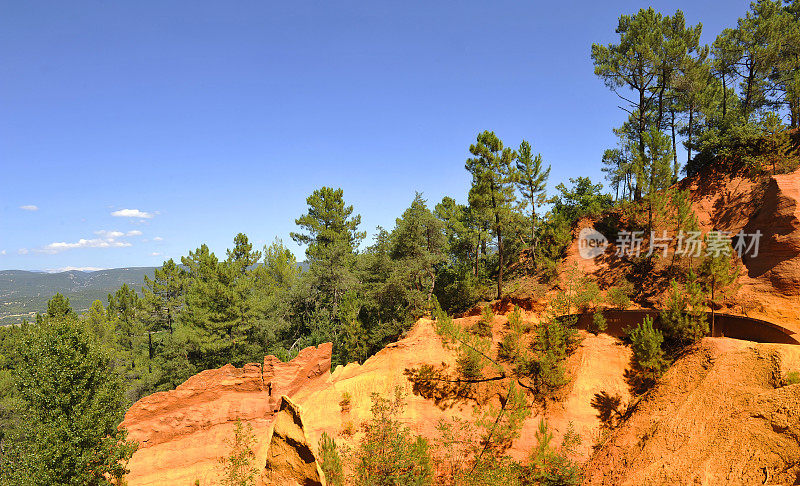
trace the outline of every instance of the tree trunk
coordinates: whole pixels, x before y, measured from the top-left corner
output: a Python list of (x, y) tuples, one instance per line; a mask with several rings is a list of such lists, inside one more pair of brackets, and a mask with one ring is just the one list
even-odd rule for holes
[(755, 64), (751, 62), (749, 65), (748, 74), (746, 82), (746, 87), (744, 105), (744, 112), (745, 116), (749, 119), (750, 106), (752, 101), (752, 90), (754, 79)]
[(675, 114), (675, 110), (671, 108), (671, 126), (672, 140), (673, 154), (675, 174), (674, 175), (677, 180), (677, 173), (678, 161), (676, 139), (676, 133)]
[(480, 245), (480, 235), (476, 244), (475, 256), (474, 269), (474, 275), (477, 279), (478, 275), (479, 265)]
[(691, 158), (692, 150), (692, 137), (693, 115), (693, 107), (689, 106), (689, 117), (688, 132), (687, 155), (687, 164), (691, 162), (692, 156)]
[[(498, 225), (497, 235), (498, 240), (499, 262), (499, 267), (497, 287), (497, 299), (502, 299), (502, 284), (503, 278), (504, 256), (502, 238), (502, 231)], [(498, 223), (499, 225), (499, 216), (498, 218)]]
[(711, 337), (714, 337), (715, 327), (715, 311), (714, 307), (715, 295), (715, 282), (712, 282), (712, 286), (711, 291), (712, 289), (711, 310), (712, 315), (711, 332)]
[(722, 120), (724, 123), (725, 117), (726, 119), (727, 107), (727, 93), (726, 80), (724, 70), (721, 74), (722, 79), (723, 91), (723, 109)]
[[(639, 144), (640, 160), (645, 161), (645, 143), (644, 139), (645, 123), (644, 104), (645, 106), (645, 91), (643, 88), (639, 90), (639, 114), (638, 127), (637, 127), (639, 138)], [(642, 199), (641, 188), (638, 179), (637, 180), (634, 195), (634, 200), (638, 202)]]
[(148, 367), (149, 373), (152, 373), (152, 367), (153, 351), (152, 338), (152, 334), (149, 330), (148, 333), (148, 357), (149, 355), (148, 363)]

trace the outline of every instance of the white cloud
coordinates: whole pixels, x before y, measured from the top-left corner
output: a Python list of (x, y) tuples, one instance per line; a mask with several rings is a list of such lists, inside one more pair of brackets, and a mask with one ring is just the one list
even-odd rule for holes
[(153, 238), (153, 241), (163, 241), (163, 238), (159, 236), (157, 236)]
[(105, 268), (95, 267), (75, 267), (69, 266), (56, 269), (49, 269), (45, 272), (52, 273), (57, 273), (61, 272), (74, 271), (91, 272), (96, 271), (105, 270)]
[(150, 219), (155, 216), (151, 213), (145, 212), (138, 209), (120, 209), (122, 210), (113, 211), (110, 215), (117, 217), (139, 218), (146, 219)]
[[(33, 250), (38, 253), (53, 254), (59, 253), (67, 250), (83, 248), (120, 248), (132, 246), (132, 243), (124, 240), (125, 237), (142, 235), (142, 231), (133, 230), (126, 233), (116, 230), (100, 230), (93, 232), (98, 236), (95, 238), (82, 238), (76, 241), (70, 242), (54, 242), (37, 249)], [(20, 253), (25, 254), (28, 250), (22, 249)]]
[(20, 209), (27, 211), (36, 211), (39, 209), (38, 206), (34, 205), (22, 205), (24, 206), (20, 206)]
[(113, 239), (118, 238), (124, 236), (124, 233), (114, 230), (110, 231), (106, 230), (97, 230), (99, 231), (95, 231), (95, 234), (99, 235), (105, 238), (109, 238)]
[(162, 254), (159, 252), (153, 252), (149, 255), (154, 256), (159, 256)]
[(6, 255), (6, 251), (5, 249), (0, 251), (0, 255)]
[(118, 248), (123, 247), (128, 247), (133, 246), (129, 242), (119, 241), (114, 238), (105, 237), (105, 238), (84, 239), (82, 238), (75, 242), (53, 242), (37, 250), (38, 252), (52, 254), (59, 253), (66, 250), (81, 248), (110, 248), (114, 247)]
[(21, 248), (18, 250), (18, 254), (23, 255), (25, 255), (29, 253), (29, 250), (26, 248)]

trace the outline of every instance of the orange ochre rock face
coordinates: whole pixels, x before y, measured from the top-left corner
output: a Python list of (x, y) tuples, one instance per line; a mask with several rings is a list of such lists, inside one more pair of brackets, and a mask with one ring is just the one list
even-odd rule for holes
[[(414, 432), (435, 440), (438, 435), (436, 426), (440, 419), (473, 419), (473, 403), (465, 403), (442, 410), (431, 401), (414, 395), (404, 370), (426, 364), (455, 366), (455, 354), (444, 347), (430, 320), (420, 319), (404, 339), (388, 346), (362, 364), (351, 363), (330, 373), (331, 344), (305, 349), (291, 362), (283, 363), (269, 355), (262, 364), (251, 364), (239, 369), (230, 365), (197, 374), (175, 390), (146, 397), (133, 404), (121, 425), (141, 444), (129, 463), (130, 473), (126, 478), (129, 486), (215, 484), (220, 476), (219, 459), (229, 451), (225, 441), (231, 437), (236, 419), (251, 423), (256, 440), (255, 454), (256, 464), (261, 472), (260, 484), (296, 484), (288, 480), (275, 483), (275, 477), (287, 477), (286, 470), (297, 469), (299, 478), (305, 478), (316, 468), (306, 460), (293, 464), (291, 458), (306, 456), (300, 448), (287, 451), (286, 444), (297, 444), (298, 440), (281, 440), (283, 436), (296, 437), (301, 435), (314, 454), (321, 434), (325, 431), (341, 445), (356, 446), (361, 436), (360, 425), (371, 418), (372, 393), (390, 397), (398, 386), (405, 390), (407, 406), (402, 419)], [(590, 404), (592, 397), (602, 391), (621, 396), (625, 403), (630, 398), (624, 376), (630, 357), (630, 349), (611, 336), (587, 334), (581, 331), (582, 343), (566, 364), (572, 379), (559, 401), (548, 404), (546, 415), (533, 406), (531, 417), (525, 421), (521, 435), (508, 452), (519, 460), (526, 457), (535, 442), (534, 435), (539, 419), (544, 416), (559, 439), (571, 422), (583, 439), (579, 451), (580, 459), (587, 459), (600, 428), (597, 412)], [(296, 405), (284, 419), (277, 436), (272, 427), (281, 404), (281, 395), (285, 395)], [(494, 325), (496, 335), (503, 331), (507, 321), (504, 316), (497, 316)], [(473, 324), (479, 316), (455, 320), (466, 327)], [(346, 392), (351, 398), (348, 406), (339, 405)], [(274, 457), (289, 458), (278, 468)]]
[[(701, 230), (705, 233), (713, 230), (728, 232), (732, 237), (742, 231), (749, 236), (760, 231), (758, 254), (753, 257), (752, 250), (744, 252), (735, 291), (729, 291), (725, 301), (725, 312), (763, 319), (779, 324), (800, 334), (800, 256), (800, 169), (790, 174), (783, 174), (755, 180), (746, 177), (714, 174), (703, 174), (681, 181), (676, 187), (690, 190), (690, 200)], [(604, 255), (591, 259), (584, 259), (579, 256), (577, 235), (581, 229), (595, 225), (594, 219), (586, 218), (578, 223), (574, 233), (574, 240), (568, 249), (564, 270), (576, 265), (581, 274), (592, 276), (603, 289), (614, 285), (625, 273), (626, 266), (620, 264), (615, 255), (617, 234), (605, 235), (611, 244)], [(669, 281), (648, 282), (654, 296), (648, 305), (658, 308), (665, 291), (669, 289)], [(654, 271), (658, 271), (671, 262), (669, 258), (656, 260)], [(654, 228), (658, 236), (663, 228)], [(676, 236), (670, 227), (668, 236)], [(622, 225), (621, 230), (629, 229)]]
[(136, 402), (127, 412), (121, 426), (128, 430), (130, 438), (139, 442), (139, 448), (129, 463), (130, 473), (127, 477), (129, 485), (194, 485), (197, 480), (202, 485), (215, 483), (219, 473), (218, 460), (229, 451), (225, 442), (231, 436), (237, 419), (251, 424), (257, 440), (255, 453), (258, 465), (263, 466), (267, 455), (267, 439), (275, 414), (279, 408), (282, 395), (293, 396), (301, 387), (313, 387), (316, 382), (326, 382), (330, 373), (332, 345), (328, 343), (315, 347), (303, 349), (292, 361), (285, 363), (272, 356), (267, 356), (262, 364), (249, 364), (240, 369), (230, 365), (198, 373), (172, 391), (155, 393)]

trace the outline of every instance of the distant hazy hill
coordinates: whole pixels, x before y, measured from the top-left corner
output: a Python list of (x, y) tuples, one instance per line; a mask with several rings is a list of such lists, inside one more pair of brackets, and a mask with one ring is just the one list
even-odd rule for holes
[(46, 311), (46, 301), (59, 292), (68, 297), (73, 308), (79, 312), (88, 309), (92, 302), (99, 299), (105, 304), (108, 293), (114, 292), (125, 283), (139, 291), (143, 285), (145, 275), (153, 277), (154, 267), (131, 267), (88, 272), (74, 271), (50, 273), (10, 270), (0, 271), (0, 325), (18, 322), (25, 316), (32, 320), (36, 312)]

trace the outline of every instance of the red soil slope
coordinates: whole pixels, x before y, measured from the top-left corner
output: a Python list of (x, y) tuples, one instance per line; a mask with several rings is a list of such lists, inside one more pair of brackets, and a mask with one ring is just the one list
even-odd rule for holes
[(787, 371), (800, 369), (800, 346), (751, 343), (723, 338), (707, 338), (671, 367), (658, 385), (639, 402), (631, 417), (612, 433), (587, 465), (585, 485), (739, 484), (800, 484), (800, 384), (783, 386), (782, 379)]

